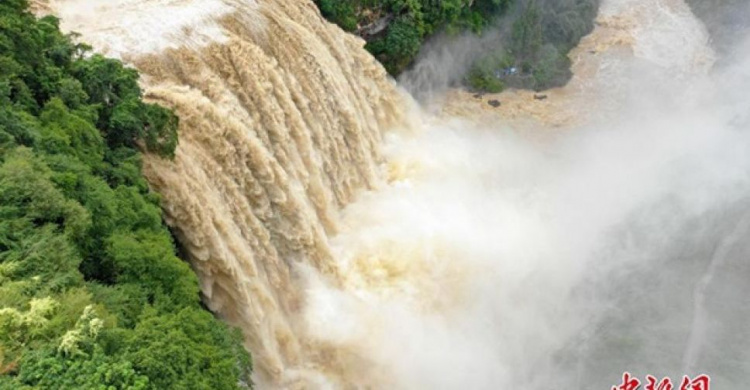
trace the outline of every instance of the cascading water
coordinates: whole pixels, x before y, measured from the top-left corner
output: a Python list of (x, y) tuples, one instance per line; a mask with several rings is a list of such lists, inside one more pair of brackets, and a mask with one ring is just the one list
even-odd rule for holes
[(180, 141), (174, 162), (147, 156), (143, 168), (153, 188), (162, 195), (165, 214), (199, 276), (208, 307), (229, 322), (242, 328), (254, 357), (258, 385), (270, 388), (486, 389), (611, 388), (626, 370), (641, 376), (712, 374), (717, 388), (736, 388), (750, 381), (748, 318), (746, 249), (738, 236), (750, 188), (750, 158), (745, 97), (726, 87), (750, 86), (743, 61), (718, 73), (709, 73), (714, 57), (706, 31), (681, 0), (604, 0), (595, 30), (572, 54), (575, 76), (567, 87), (547, 92), (543, 102), (527, 91), (497, 95), (503, 106), (494, 108), (462, 91), (448, 92), (440, 115), (421, 113), (393, 84), (359, 41), (324, 21), (311, 1), (254, 0), (117, 0), (99, 4), (85, 0), (52, 0), (38, 3), (37, 10), (57, 13), (65, 30), (77, 31), (98, 50), (121, 58), (141, 70), (146, 98), (174, 108), (181, 118)]
[(334, 281), (341, 277), (332, 261), (327, 237), (336, 233), (335, 212), (353, 199), (357, 191), (375, 187), (379, 179), (381, 131), (398, 123), (405, 103), (380, 65), (362, 49), (365, 43), (325, 22), (311, 1), (153, 1), (121, 0), (96, 4), (89, 1), (65, 0), (40, 4), (60, 15), (65, 29), (79, 32), (97, 49), (109, 55), (120, 57), (140, 70), (146, 98), (175, 109), (181, 119), (180, 142), (173, 162), (150, 156), (144, 160), (144, 172), (153, 188), (162, 195), (165, 216), (198, 273), (207, 306), (221, 317), (244, 330), (261, 384), (287, 385), (316, 383), (316, 376), (336, 376), (336, 352), (306, 338), (296, 323), (305, 298), (295, 275), (303, 265), (314, 269)]

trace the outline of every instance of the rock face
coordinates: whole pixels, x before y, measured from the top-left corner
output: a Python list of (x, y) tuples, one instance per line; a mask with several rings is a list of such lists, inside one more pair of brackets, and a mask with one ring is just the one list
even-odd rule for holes
[(395, 16), (392, 14), (388, 14), (382, 17), (367, 25), (357, 30), (357, 34), (365, 39), (370, 39), (378, 36), (385, 32), (391, 22), (394, 20)]

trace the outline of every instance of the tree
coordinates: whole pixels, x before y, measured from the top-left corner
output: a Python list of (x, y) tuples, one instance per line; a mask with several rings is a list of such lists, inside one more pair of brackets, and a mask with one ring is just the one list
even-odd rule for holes
[[(82, 55), (89, 49), (59, 32), (56, 18), (35, 19), (26, 9), (26, 1), (7, 0), (0, 3), (0, 389), (83, 389), (236, 388), (249, 386), (250, 359), (236, 330), (229, 329), (200, 306), (197, 278), (175, 252), (173, 241), (162, 220), (158, 195), (150, 192), (141, 172), (141, 148), (168, 158), (177, 146), (177, 118), (170, 110), (142, 102), (136, 71), (105, 57)], [(178, 344), (164, 346), (170, 340)]]

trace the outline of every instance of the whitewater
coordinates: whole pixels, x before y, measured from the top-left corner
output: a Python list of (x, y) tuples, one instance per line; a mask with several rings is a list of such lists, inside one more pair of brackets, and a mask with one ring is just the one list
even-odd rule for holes
[[(750, 44), (739, 38), (732, 59), (719, 67), (707, 30), (682, 0), (603, 0), (594, 30), (571, 54), (574, 77), (565, 87), (545, 92), (547, 99), (538, 101), (529, 90), (476, 98), (466, 91), (430, 89), (430, 100), (417, 103), (412, 99), (431, 77), (411, 72), (396, 84), (363, 48), (365, 42), (324, 21), (312, 1), (256, 0), (51, 0), (34, 2), (35, 12), (57, 14), (65, 31), (75, 31), (98, 52), (121, 59), (141, 72), (145, 99), (173, 108), (180, 117), (180, 141), (174, 161), (146, 155), (143, 170), (152, 188), (161, 195), (165, 218), (199, 277), (205, 304), (219, 317), (243, 330), (259, 388), (310, 389), (484, 389), (613, 388), (626, 370), (640, 377), (710, 374), (715, 389), (742, 389), (750, 380), (750, 272), (748, 235), (750, 231), (750, 98)], [(443, 56), (427, 54), (415, 69), (450, 69)], [(486, 103), (497, 98), (500, 108)]]

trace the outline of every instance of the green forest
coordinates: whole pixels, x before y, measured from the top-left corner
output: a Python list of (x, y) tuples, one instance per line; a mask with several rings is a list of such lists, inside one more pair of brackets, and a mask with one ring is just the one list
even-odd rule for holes
[(496, 43), (476, 59), (464, 78), (465, 85), (473, 90), (485, 92), (499, 92), (506, 87), (541, 90), (565, 84), (571, 76), (568, 53), (592, 29), (600, 0), (315, 0), (323, 16), (348, 31), (359, 35), (367, 41), (366, 47), (385, 67), (394, 76), (398, 76), (415, 61), (423, 44), (432, 37), (441, 33), (451, 35), (466, 31), (479, 35), (494, 29), (501, 31)]
[(327, 18), (347, 31), (359, 34), (368, 41), (366, 48), (381, 61), (389, 72), (394, 75), (401, 73), (416, 57), (422, 44), (426, 38), (443, 29), (458, 31), (468, 28), (479, 34), (492, 20), (492, 16), (504, 13), (513, 0), (316, 0), (322, 14)]
[(0, 5), (0, 389), (215, 389), (250, 388), (251, 363), (238, 330), (229, 328), (201, 306), (197, 278), (188, 265), (176, 256), (175, 242), (162, 220), (159, 197), (150, 191), (140, 169), (141, 149), (171, 159), (176, 148), (178, 119), (171, 111), (142, 101), (137, 72), (114, 60), (91, 54), (89, 48), (60, 33), (55, 17), (38, 19), (28, 12), (26, 0), (4, 0)]

